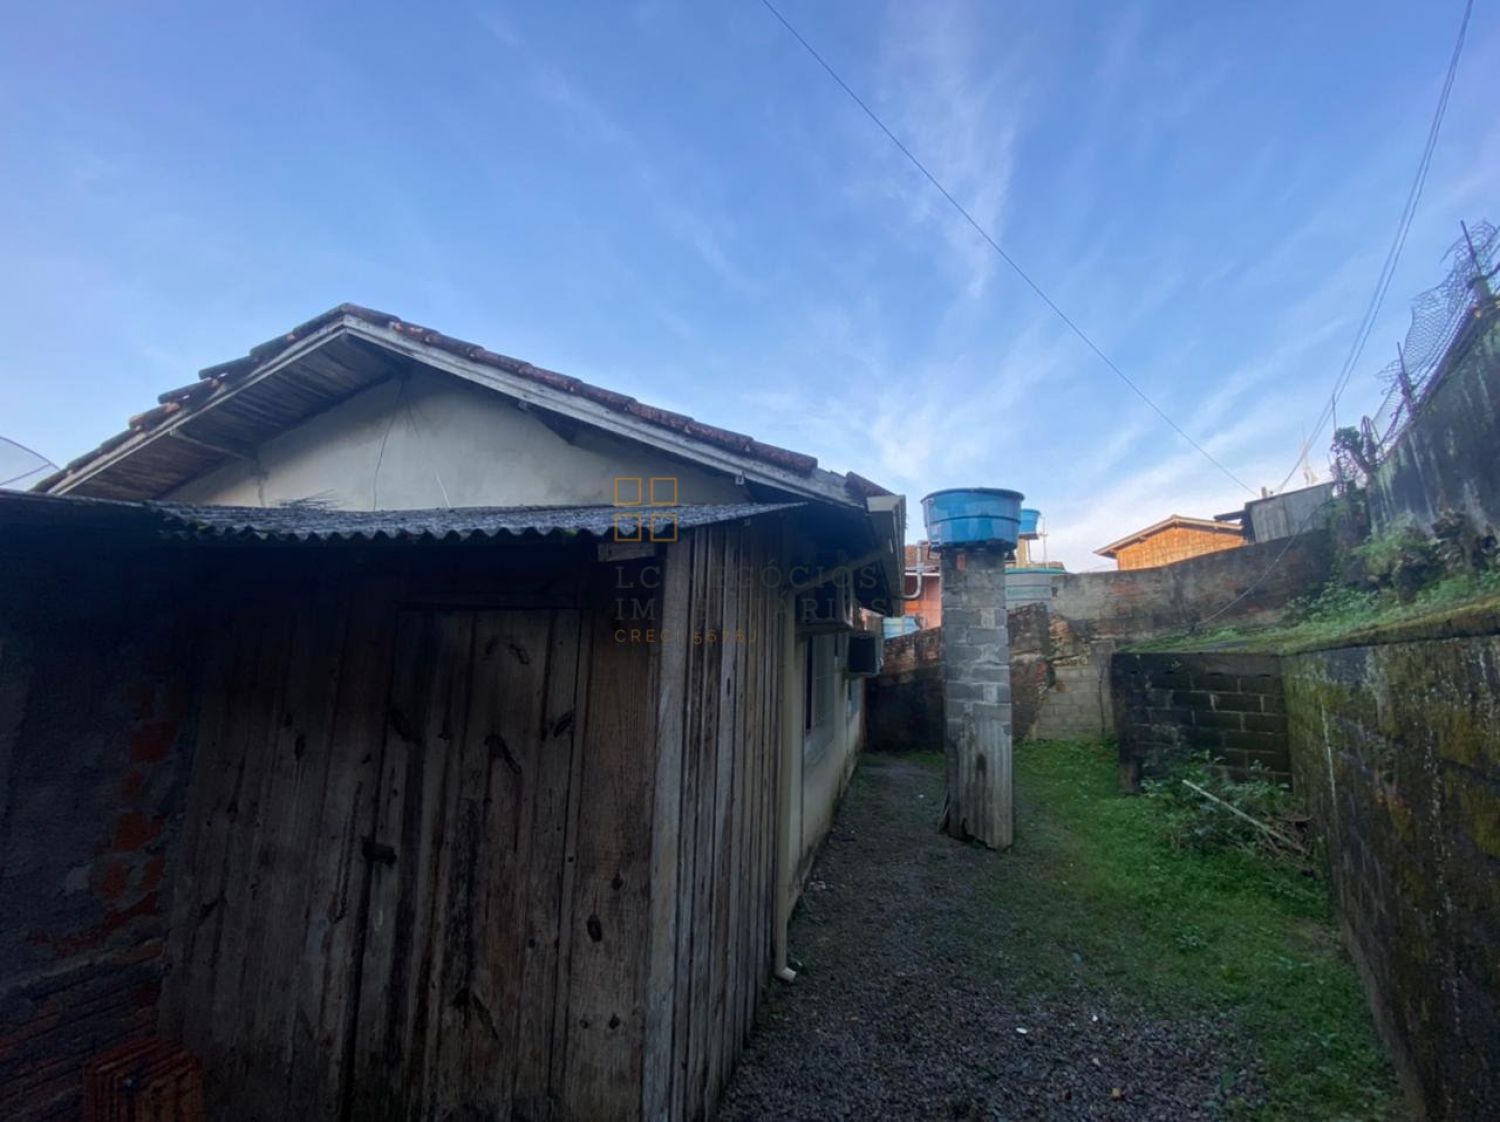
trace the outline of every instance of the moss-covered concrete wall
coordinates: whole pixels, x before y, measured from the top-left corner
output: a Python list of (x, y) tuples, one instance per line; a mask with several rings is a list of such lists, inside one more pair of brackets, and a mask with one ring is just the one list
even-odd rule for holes
[(1323, 840), (1342, 925), (1399, 1068), (1430, 1120), (1500, 1119), (1500, 807), (1500, 635), (1402, 642), (1296, 654), (1282, 659), (1294, 785), (1304, 796)]
[(1370, 478), (1368, 493), (1372, 524), (1378, 533), (1410, 520), (1428, 528), (1445, 509), (1462, 512), (1479, 530), (1492, 533), (1500, 528), (1500, 456), (1495, 453), (1500, 437), (1500, 301), (1466, 323), (1420, 403), (1415, 418)]

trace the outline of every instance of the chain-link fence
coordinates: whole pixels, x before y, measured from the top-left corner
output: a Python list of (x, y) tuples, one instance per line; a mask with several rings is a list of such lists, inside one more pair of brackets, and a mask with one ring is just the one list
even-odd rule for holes
[(1382, 460), (1439, 385), (1447, 371), (1442, 361), (1481, 299), (1492, 299), (1496, 257), (1500, 255), (1500, 232), (1488, 221), (1463, 228), (1463, 235), (1452, 244), (1442, 258), (1449, 265), (1444, 281), (1412, 300), (1411, 324), (1403, 342), (1397, 346), (1397, 357), (1378, 374), (1387, 394), (1373, 417), (1364, 417), (1357, 430), (1344, 429), (1335, 434), (1333, 449), (1334, 472), (1339, 485), (1362, 484), (1376, 465)]

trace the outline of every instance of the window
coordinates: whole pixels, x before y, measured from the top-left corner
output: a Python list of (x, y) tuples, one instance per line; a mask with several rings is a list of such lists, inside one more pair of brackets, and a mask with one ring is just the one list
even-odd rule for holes
[[(844, 673), (845, 715), (846, 721), (852, 719), (857, 713), (861, 698), (861, 681)], [(845, 634), (838, 637), (838, 654), (836, 671), (847, 671), (849, 663), (849, 636)]]
[(833, 636), (810, 636), (802, 642), (802, 669), (804, 753), (810, 756), (820, 753), (830, 739), (831, 719), (837, 697), (834, 687), (834, 669), (835, 649)]
[(803, 640), (801, 653), (802, 657), (803, 681), (802, 685), (803, 699), (803, 722), (804, 732), (811, 732), (817, 724), (814, 654), (815, 639), (810, 638)]

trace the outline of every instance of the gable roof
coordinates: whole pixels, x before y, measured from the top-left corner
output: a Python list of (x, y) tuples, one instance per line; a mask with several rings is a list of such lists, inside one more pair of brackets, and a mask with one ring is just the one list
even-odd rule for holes
[(1126, 536), (1094, 551), (1099, 556), (1114, 557), (1121, 549), (1173, 528), (1193, 529), (1221, 536), (1244, 537), (1239, 525), (1204, 519), (1192, 518), (1176, 514)]
[(815, 457), (772, 445), (523, 361), (368, 308), (343, 303), (234, 359), (202, 370), (196, 382), (159, 394), (157, 406), (131, 418), (127, 428), (35, 485), (34, 491), (123, 499), (155, 498), (234, 457), (247, 455), (267, 439), (417, 363), (507, 395), (523, 407), (543, 410), (555, 423), (589, 425), (782, 490), (860, 507), (868, 497), (892, 493), (852, 472), (844, 475), (821, 470)]

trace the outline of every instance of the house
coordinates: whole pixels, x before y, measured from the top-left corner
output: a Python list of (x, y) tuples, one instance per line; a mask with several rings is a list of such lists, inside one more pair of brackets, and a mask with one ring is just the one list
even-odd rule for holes
[(915, 620), (917, 631), (941, 627), (941, 569), (940, 560), (927, 541), (904, 545), (904, 574), (903, 595), (906, 601), (902, 614)]
[(1237, 548), (1245, 543), (1240, 525), (1213, 520), (1190, 518), (1174, 514), (1095, 551), (1098, 555), (1115, 559), (1120, 570), (1154, 567), (1218, 551)]
[(75, 1115), (85, 1063), (121, 1041), (153, 1035), (201, 1059), (210, 1116), (242, 1118), (688, 1118), (710, 1114), (747, 1034), (767, 980), (786, 968), (785, 925), (862, 739), (864, 634), (849, 629), (858, 609), (889, 613), (900, 590), (904, 500), (857, 476), (826, 472), (814, 460), (348, 304), (204, 373), (29, 493), (0, 495), (0, 1115), (24, 1118)]
[(1247, 541), (1271, 541), (1295, 536), (1317, 525), (1326, 524), (1336, 498), (1334, 484), (1328, 481), (1247, 502), (1239, 515)]

